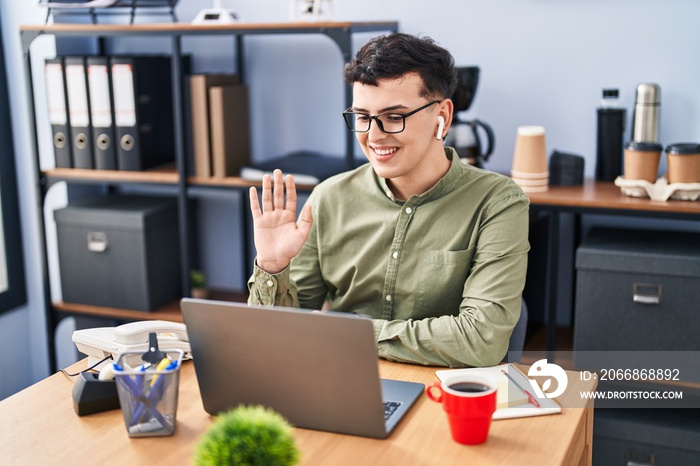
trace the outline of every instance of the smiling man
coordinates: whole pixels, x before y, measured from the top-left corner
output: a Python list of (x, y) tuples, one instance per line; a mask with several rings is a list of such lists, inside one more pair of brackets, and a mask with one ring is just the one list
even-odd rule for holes
[(349, 129), (354, 132), (369, 164), (326, 180), (314, 189), (296, 222), (297, 199), (293, 179), (277, 171), (263, 179), (261, 207), (255, 187), (250, 190), (257, 258), (253, 275), (249, 281), (250, 303), (319, 309), (329, 299), (333, 310), (372, 317), (379, 356), (390, 360), (455, 367), (495, 365), (503, 359), (520, 312), (528, 249), (528, 199), (509, 178), (461, 163), (454, 149), (442, 145), (453, 118), (452, 94), (457, 84), (453, 56), (430, 39), (396, 33), (369, 41), (345, 67), (344, 78), (353, 88), (353, 105), (342, 114)]

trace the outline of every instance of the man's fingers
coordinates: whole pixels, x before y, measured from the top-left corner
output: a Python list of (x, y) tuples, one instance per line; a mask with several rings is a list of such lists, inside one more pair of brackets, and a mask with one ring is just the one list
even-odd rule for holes
[(262, 181), (262, 211), (265, 212), (272, 211), (273, 209), (272, 197), (271, 182), (271, 178), (269, 174), (264, 174)]
[(249, 188), (250, 207), (253, 219), (259, 218), (262, 214), (258, 198), (257, 189), (254, 187)]
[[(286, 189), (286, 209), (296, 214), (297, 202), (297, 196), (294, 179), (291, 175), (284, 176), (281, 170), (275, 169), (271, 177), (269, 174), (265, 174), (262, 179), (262, 209), (260, 208), (257, 193), (253, 187), (250, 191), (251, 209), (254, 218), (265, 212), (269, 212), (285, 209), (285, 187)], [(252, 204), (255, 200), (255, 206)]]
[(301, 214), (300, 219), (301, 220), (298, 225), (298, 229), (302, 234), (305, 239), (307, 239), (309, 235), (313, 220), (312, 215), (311, 206), (308, 204), (303, 207)]
[(273, 199), (274, 209), (276, 210), (280, 210), (284, 208), (284, 183), (282, 171), (276, 168), (273, 173), (274, 181)]
[(286, 209), (294, 213), (296, 217), (297, 201), (297, 195), (295, 186), (295, 182), (292, 175), (288, 175), (285, 177), (286, 187)]

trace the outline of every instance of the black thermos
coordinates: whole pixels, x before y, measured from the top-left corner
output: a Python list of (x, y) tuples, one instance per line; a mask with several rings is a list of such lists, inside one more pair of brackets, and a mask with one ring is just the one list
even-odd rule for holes
[(597, 146), (596, 169), (595, 180), (600, 181), (613, 181), (623, 173), (622, 165), (623, 161), (623, 142), (625, 122), (625, 109), (619, 106), (619, 89), (604, 89), (601, 104), (597, 110)]

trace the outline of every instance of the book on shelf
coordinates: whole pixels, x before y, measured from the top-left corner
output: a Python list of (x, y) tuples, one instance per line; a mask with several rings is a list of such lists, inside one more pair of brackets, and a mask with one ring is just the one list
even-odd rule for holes
[(231, 86), (240, 84), (240, 77), (236, 74), (215, 74), (194, 74), (189, 76), (186, 91), (188, 91), (189, 109), (187, 116), (189, 120), (192, 156), (194, 170), (193, 175), (199, 177), (209, 177), (213, 176), (212, 161), (212, 154), (210, 124), (210, 89), (214, 86)]
[(209, 112), (211, 143), (212, 176), (219, 178), (239, 175), (241, 168), (250, 162), (250, 141), (248, 101), (248, 91), (246, 85), (227, 85), (225, 86), (212, 86), (209, 90)]

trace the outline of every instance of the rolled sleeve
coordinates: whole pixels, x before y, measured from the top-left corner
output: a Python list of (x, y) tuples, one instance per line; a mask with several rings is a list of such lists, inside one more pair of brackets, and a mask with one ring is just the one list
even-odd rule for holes
[(298, 303), (296, 303), (296, 293), (294, 290), (294, 285), (290, 278), (289, 267), (276, 274), (271, 274), (261, 269), (255, 264), (253, 274), (248, 281), (249, 297), (248, 302), (249, 304), (282, 306), (289, 307), (298, 307)]

